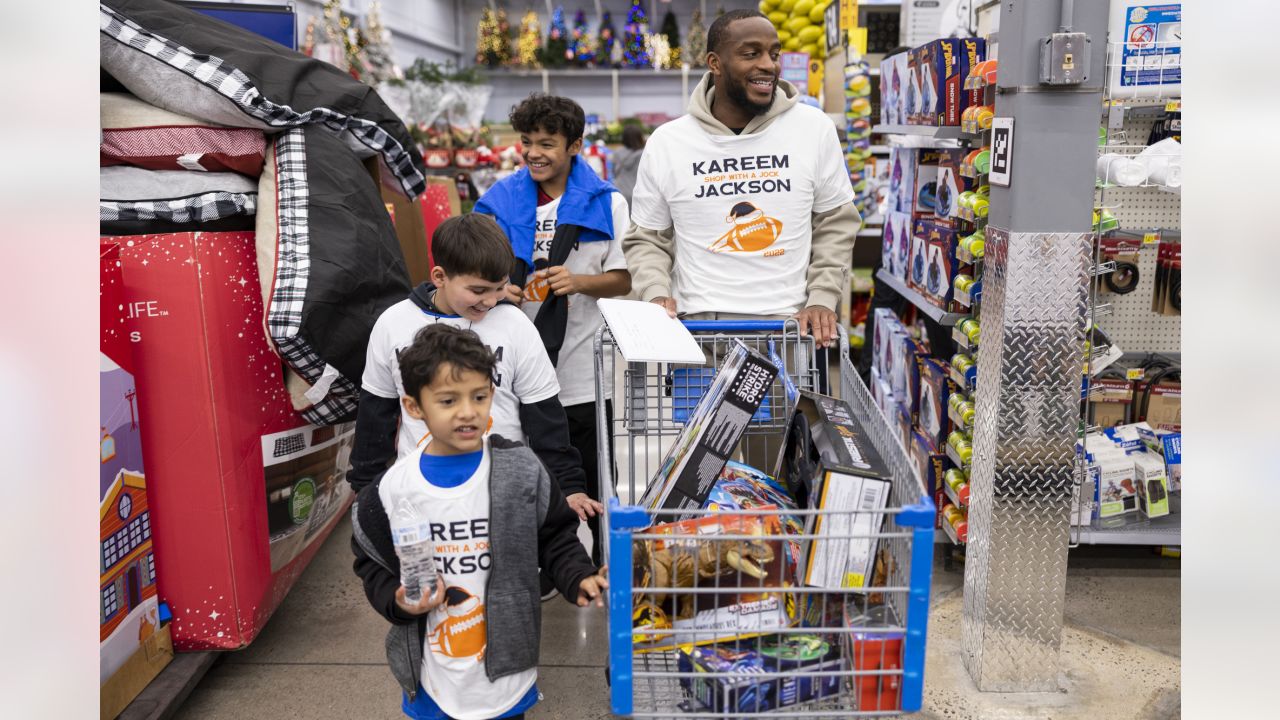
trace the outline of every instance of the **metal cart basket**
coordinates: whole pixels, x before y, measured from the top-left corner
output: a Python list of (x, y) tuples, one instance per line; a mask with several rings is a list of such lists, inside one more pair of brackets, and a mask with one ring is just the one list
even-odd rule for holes
[[(707, 366), (627, 362), (618, 352), (606, 325), (595, 339), (601, 499), (608, 505), (603, 524), (609, 567), (609, 675), (613, 713), (638, 718), (858, 717), (891, 716), (917, 711), (921, 706), (936, 507), (915, 473), (902, 444), (853, 370), (846, 336), (839, 337), (838, 388), (826, 389), (825, 354), (789, 320), (685, 322), (709, 359)], [(657, 510), (637, 505), (709, 382), (737, 340), (770, 359), (780, 372), (746, 429), (721, 481), (747, 476), (748, 484), (780, 491), (763, 499), (696, 510)], [(788, 494), (770, 478), (800, 389), (843, 398), (889, 470), (886, 499), (871, 503), (861, 489), (839, 510), (781, 508), (767, 500)], [(852, 581), (800, 584), (797, 574), (821, 542), (838, 577), (859, 560), (867, 571)], [(613, 422), (605, 412), (606, 388), (612, 388)]]

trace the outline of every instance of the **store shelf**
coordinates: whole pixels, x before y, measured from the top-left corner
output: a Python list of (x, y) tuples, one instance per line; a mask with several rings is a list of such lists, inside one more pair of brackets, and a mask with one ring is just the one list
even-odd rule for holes
[[(1181, 544), (1181, 512), (1172, 512), (1169, 516), (1153, 519), (1148, 519), (1137, 516), (1125, 516), (1126, 522), (1118, 523), (1112, 527), (1082, 527), (1079, 531), (1079, 543), (1099, 545), (1143, 545), (1152, 546)], [(1180, 494), (1171, 494), (1170, 498), (1177, 498)], [(1107, 519), (1099, 522), (1106, 523)]]
[[(956, 343), (958, 352), (962, 352), (972, 356), (976, 351), (979, 343), (970, 341), (967, 335), (957, 328), (953, 328), (952, 335), (953, 339)], [(958, 315), (956, 322), (968, 317), (970, 315)]]
[(945, 535), (953, 544), (962, 546), (966, 543), (960, 540), (953, 526), (944, 517), (941, 522), (942, 529)]
[(978, 137), (974, 134), (964, 132), (960, 127), (954, 126), (897, 125), (882, 124), (873, 126), (871, 132), (875, 134), (910, 135), (944, 140), (973, 140)]
[[(616, 72), (619, 77), (662, 77), (681, 78), (687, 73), (681, 69), (665, 70), (626, 68), (570, 68), (548, 69), (513, 68), (485, 70), (486, 75), (497, 77), (570, 77), (600, 77), (609, 78)], [(701, 69), (690, 69), (687, 75), (700, 79), (705, 70)]]
[[(944, 493), (949, 500), (959, 508), (964, 509), (968, 506), (961, 502), (953, 489), (949, 485), (944, 482), (943, 485), (943, 489)], [(949, 525), (944, 519), (944, 525)]]
[(956, 427), (971, 433), (973, 431), (974, 423), (972, 419), (967, 423), (963, 420), (959, 413), (954, 410), (954, 408), (949, 405), (947, 411), (948, 418), (954, 423)]
[(916, 291), (908, 287), (901, 279), (882, 268), (876, 274), (877, 278), (888, 285), (914, 305), (923, 313), (940, 324), (946, 326), (953, 326), (962, 319), (969, 316), (967, 314), (951, 313), (946, 312), (931, 303)]
[(946, 454), (955, 466), (960, 468), (968, 472), (972, 464), (972, 460), (967, 463), (963, 462), (961, 458), (954, 448), (948, 443), (946, 446)]
[(976, 388), (976, 368), (970, 373), (962, 373), (952, 365), (948, 364), (948, 373), (950, 377), (965, 394), (973, 392)]

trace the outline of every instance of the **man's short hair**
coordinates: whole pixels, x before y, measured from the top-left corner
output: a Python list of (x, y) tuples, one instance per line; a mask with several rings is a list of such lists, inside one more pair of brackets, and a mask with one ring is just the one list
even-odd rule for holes
[(496, 365), (496, 359), (474, 331), (460, 328), (444, 323), (436, 323), (426, 326), (417, 332), (412, 343), (399, 354), (400, 373), (405, 394), (417, 401), (422, 388), (431, 385), (446, 363), (455, 377), (463, 370), (475, 371), (492, 381)]
[(559, 134), (566, 138), (566, 145), (570, 145), (575, 141), (583, 138), (585, 126), (585, 115), (581, 106), (570, 98), (540, 93), (534, 93), (512, 109), (509, 118), (513, 128), (517, 132), (527, 134), (538, 130), (550, 134)]
[(434, 265), (441, 267), (449, 275), (472, 275), (494, 282), (509, 277), (515, 261), (510, 242), (493, 217), (478, 213), (468, 213), (446, 219), (433, 232), (431, 249)]
[(719, 46), (725, 41), (730, 24), (734, 21), (756, 17), (768, 19), (765, 15), (757, 10), (749, 9), (735, 9), (718, 16), (712, 23), (708, 32), (706, 48), (708, 53), (719, 53)]

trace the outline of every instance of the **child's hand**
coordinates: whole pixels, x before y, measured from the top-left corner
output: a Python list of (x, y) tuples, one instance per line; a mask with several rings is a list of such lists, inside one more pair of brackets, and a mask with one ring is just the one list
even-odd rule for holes
[(576, 276), (564, 266), (555, 266), (539, 272), (546, 279), (551, 290), (557, 295), (563, 295), (580, 292)]
[(426, 614), (443, 603), (445, 599), (445, 589), (443, 579), (437, 576), (436, 585), (436, 592), (431, 595), (424, 594), (416, 605), (408, 602), (405, 595), (405, 588), (402, 586), (397, 589), (395, 596), (397, 606), (405, 613), (416, 616)]
[(524, 293), (523, 288), (510, 283), (506, 286), (505, 293), (505, 299), (518, 306), (522, 306), (524, 298)]
[(593, 602), (598, 607), (604, 607), (604, 591), (608, 589), (607, 574), (607, 566), (600, 568), (598, 573), (581, 581), (579, 588), (579, 592), (576, 603), (579, 607), (587, 607)]

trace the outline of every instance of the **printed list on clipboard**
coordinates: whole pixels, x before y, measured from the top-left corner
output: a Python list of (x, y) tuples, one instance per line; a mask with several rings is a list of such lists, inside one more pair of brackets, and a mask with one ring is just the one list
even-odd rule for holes
[(680, 321), (669, 317), (664, 307), (655, 303), (614, 299), (599, 299), (598, 306), (616, 345), (627, 362), (666, 362), (696, 364), (706, 364), (705, 355), (691, 334)]

